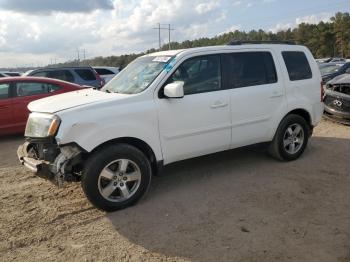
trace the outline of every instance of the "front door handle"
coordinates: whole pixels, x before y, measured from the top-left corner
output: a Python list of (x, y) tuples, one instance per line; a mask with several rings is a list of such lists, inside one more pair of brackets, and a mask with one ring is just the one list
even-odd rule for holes
[(221, 101), (216, 101), (215, 103), (211, 105), (211, 108), (215, 109), (216, 108), (224, 107), (228, 105), (229, 104)]
[(2, 107), (0, 104), (0, 109), (7, 109), (9, 107), (4, 105)]

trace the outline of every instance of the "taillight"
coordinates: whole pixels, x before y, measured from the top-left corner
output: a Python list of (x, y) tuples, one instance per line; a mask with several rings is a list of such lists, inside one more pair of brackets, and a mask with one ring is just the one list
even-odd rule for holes
[(320, 98), (322, 103), (324, 101), (325, 91), (323, 86), (323, 82), (322, 80), (320, 85), (321, 91), (321, 97)]
[(102, 88), (105, 84), (105, 80), (102, 78), (100, 76), (97, 72), (97, 71), (93, 69), (94, 72), (96, 76), (96, 78), (100, 83), (100, 88)]

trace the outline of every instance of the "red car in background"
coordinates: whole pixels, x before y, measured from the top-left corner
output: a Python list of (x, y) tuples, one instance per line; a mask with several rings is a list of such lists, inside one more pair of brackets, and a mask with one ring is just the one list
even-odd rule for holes
[(85, 87), (79, 85), (55, 79), (39, 77), (7, 77), (5, 78), (0, 78), (0, 135), (20, 133), (23, 133), (29, 113), (27, 106), (32, 101), (42, 98), (71, 91), (80, 90)]

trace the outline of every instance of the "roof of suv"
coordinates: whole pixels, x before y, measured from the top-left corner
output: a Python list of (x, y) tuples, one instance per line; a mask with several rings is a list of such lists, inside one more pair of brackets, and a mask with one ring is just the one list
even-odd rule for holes
[(292, 44), (276, 43), (260, 43), (256, 44), (252, 43), (247, 43), (249, 44), (243, 44), (221, 45), (213, 46), (199, 47), (184, 49), (175, 50), (161, 51), (144, 55), (145, 56), (175, 56), (181, 53), (194, 53), (204, 51), (227, 50), (253, 49), (261, 49), (268, 48), (266, 49), (291, 50), (301, 50), (306, 48), (305, 46)]

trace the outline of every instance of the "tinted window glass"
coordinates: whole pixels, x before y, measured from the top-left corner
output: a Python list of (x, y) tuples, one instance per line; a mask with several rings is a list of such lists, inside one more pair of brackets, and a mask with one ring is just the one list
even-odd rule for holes
[(89, 81), (96, 80), (96, 78), (93, 72), (91, 71), (93, 70), (85, 69), (75, 69), (74, 71), (84, 80)]
[(48, 91), (49, 92), (54, 92), (59, 90), (62, 88), (60, 86), (53, 84), (46, 84)]
[(48, 72), (48, 76), (49, 78), (53, 78), (69, 82), (74, 82), (74, 77), (71, 72), (70, 72), (67, 70), (53, 70)]
[(236, 88), (248, 86), (262, 85), (277, 82), (277, 77), (274, 62), (272, 57), (269, 52), (246, 52), (242, 53), (233, 53), (225, 56), (226, 62), (230, 65), (229, 78), (229, 87)]
[(107, 69), (101, 68), (95, 68), (95, 71), (100, 75), (104, 75), (115, 74), (115, 73)]
[(9, 98), (9, 84), (7, 83), (2, 83), (4, 84), (0, 84), (0, 99), (4, 99)]
[(303, 52), (291, 51), (284, 51), (286, 52), (282, 52), (282, 55), (286, 65), (288, 72), (290, 81), (294, 81), (299, 80), (308, 79), (312, 78), (312, 74), (310, 66), (306, 57), (304, 53)]
[(40, 71), (42, 72), (38, 72), (31, 74), (32, 76), (41, 77), (47, 77), (48, 73), (47, 71)]
[(220, 90), (221, 88), (221, 75), (220, 60), (220, 56), (216, 55), (211, 55), (209, 56), (203, 56), (190, 59), (182, 63), (170, 78), (167, 83), (178, 81), (184, 81), (184, 91), (185, 95)]
[(7, 72), (6, 75), (11, 76), (20, 76), (20, 74), (15, 72)]
[(49, 85), (45, 83), (31, 82), (24, 82), (22, 83), (16, 83), (16, 93), (18, 97), (21, 97), (35, 95), (44, 94), (49, 92)]

